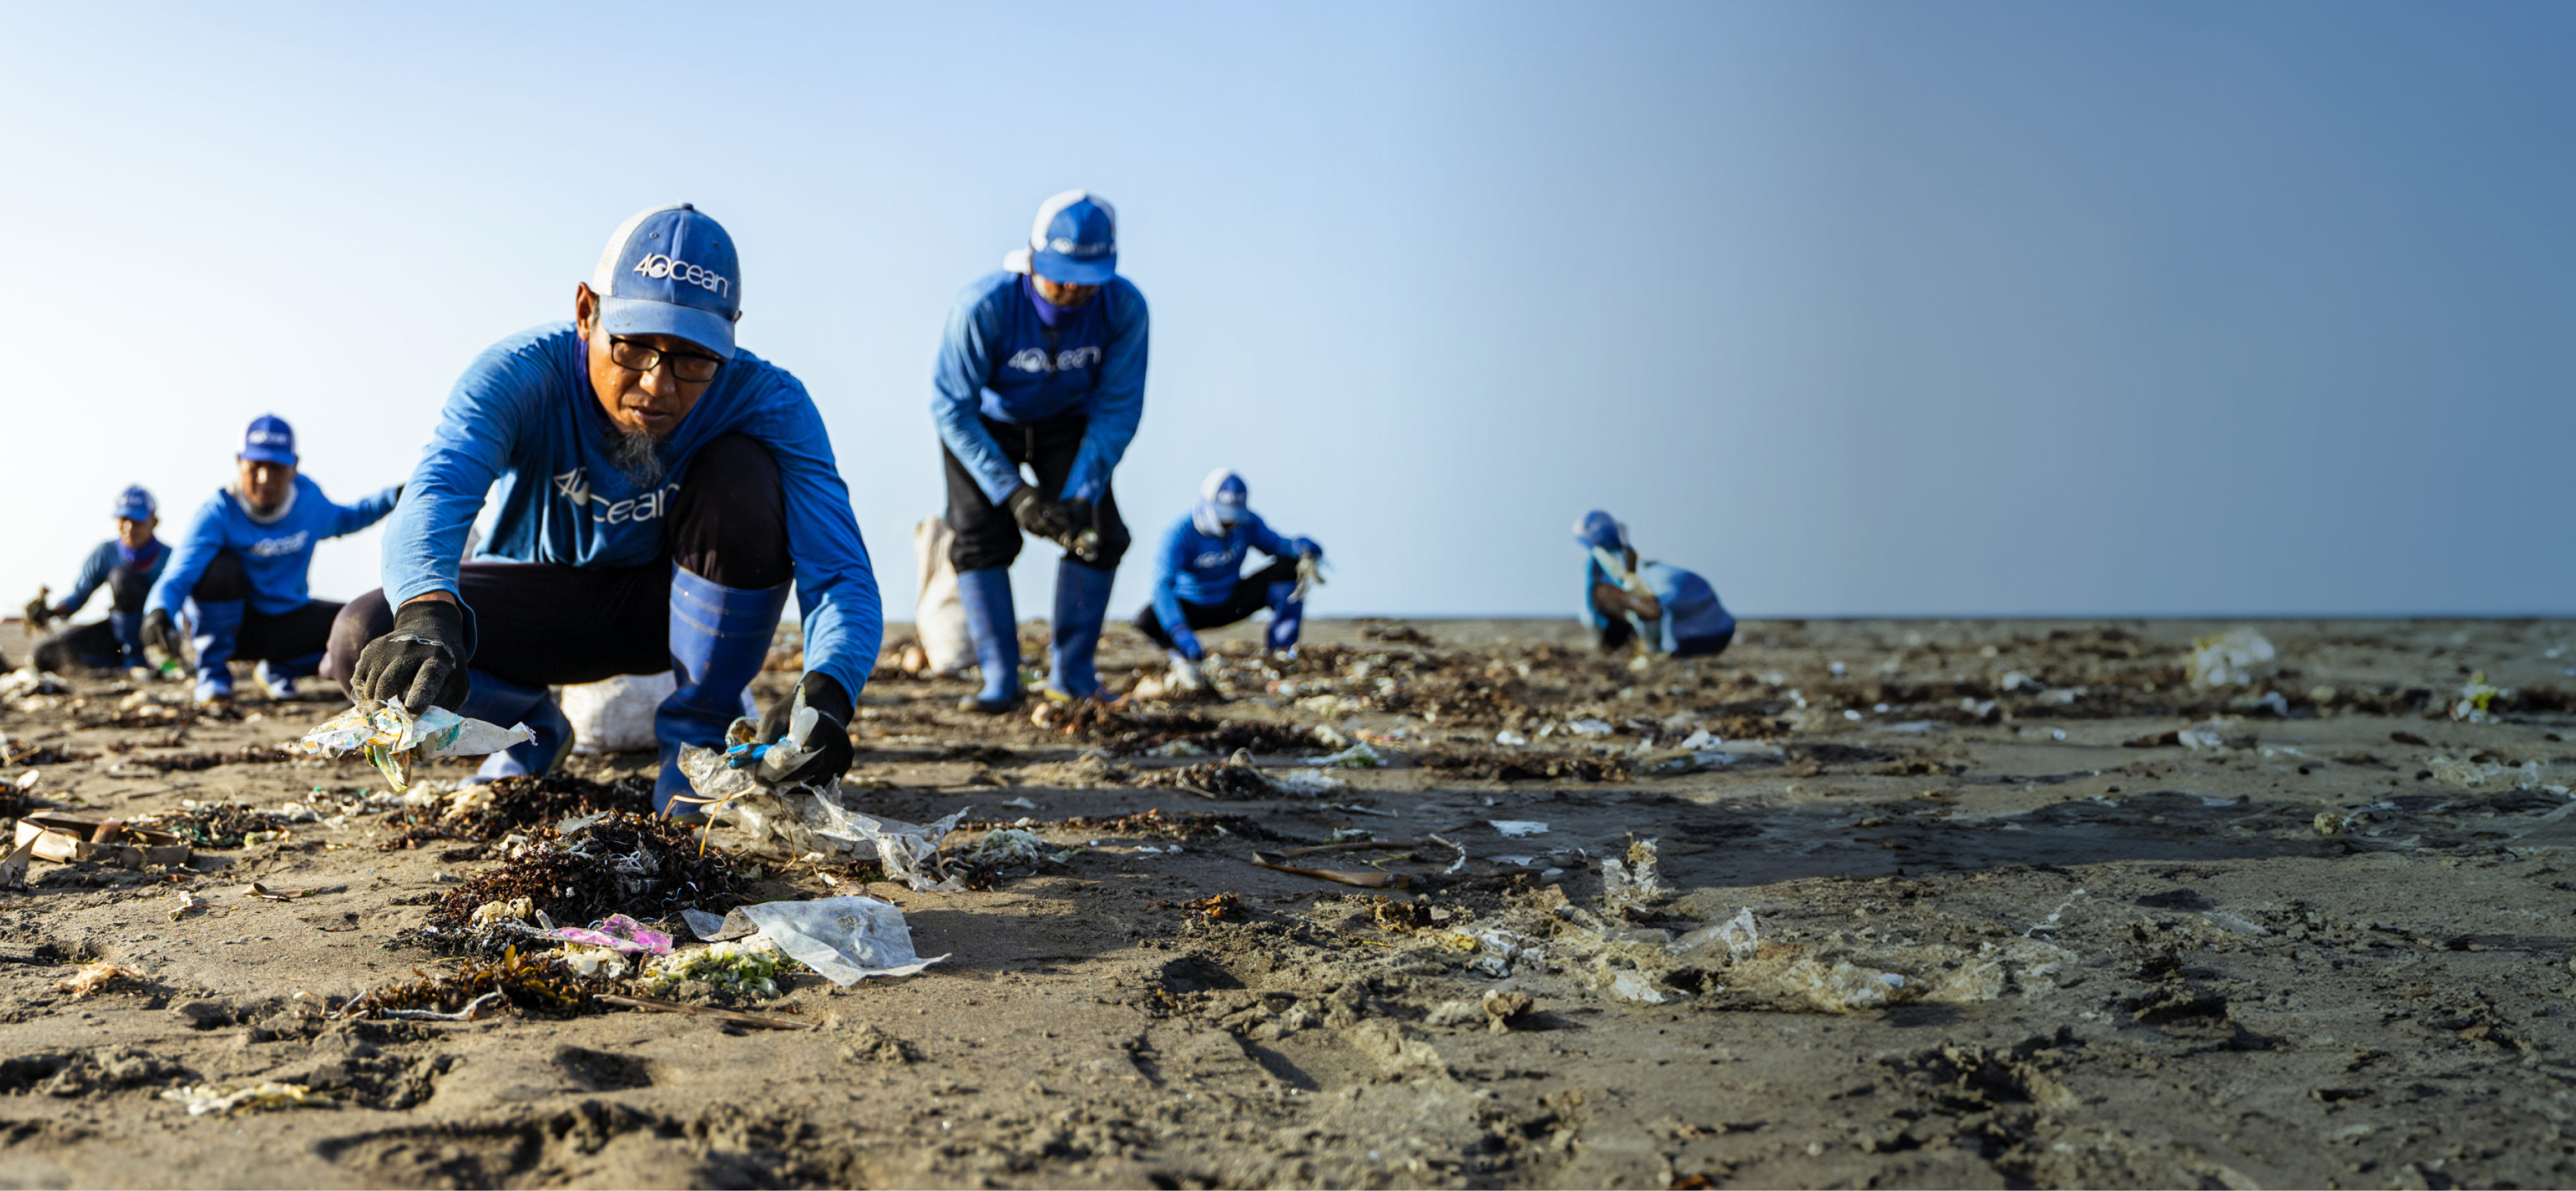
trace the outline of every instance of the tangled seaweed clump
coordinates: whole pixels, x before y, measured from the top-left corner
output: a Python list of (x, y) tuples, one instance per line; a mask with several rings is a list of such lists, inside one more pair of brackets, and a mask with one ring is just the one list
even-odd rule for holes
[(423, 941), (440, 951), (496, 950), (516, 937), (475, 920), (476, 911), (488, 903), (527, 900), (529, 913), (557, 923), (587, 923), (622, 913), (645, 921), (672, 918), (684, 907), (719, 913), (751, 901), (751, 884), (760, 874), (736, 853), (702, 847), (690, 828), (656, 816), (609, 810), (562, 833), (551, 827), (535, 828), (533, 841), (514, 845), (504, 863), (469, 878), (432, 908)]
[(430, 842), (449, 840), (488, 843), (550, 827), (565, 819), (611, 811), (650, 815), (652, 779), (633, 775), (607, 783), (558, 772), (537, 776), (516, 776), (458, 789), (443, 810), (424, 821), (421, 811), (398, 811), (387, 817), (387, 825), (408, 829), (377, 846), (382, 851), (417, 849)]
[(1275, 840), (1281, 838), (1246, 815), (1203, 812), (1166, 812), (1157, 807), (1140, 812), (1117, 816), (1079, 816), (1051, 821), (970, 821), (959, 824), (959, 831), (989, 831), (1013, 827), (1091, 832), (1105, 837), (1151, 837), (1182, 841), (1227, 835), (1253, 840)]
[(207, 850), (231, 850), (248, 846), (252, 836), (283, 832), (293, 817), (280, 812), (258, 809), (239, 801), (196, 805), (179, 811), (148, 816), (138, 822), (175, 834), (195, 848)]
[(495, 960), (469, 960), (449, 975), (433, 977), (415, 968), (416, 981), (388, 986), (352, 1000), (342, 1012), (353, 1019), (376, 1016), (389, 1011), (425, 1010), (454, 1015), (493, 993), (518, 1012), (558, 1018), (605, 1010), (586, 981), (558, 957), (523, 957), (514, 945)]

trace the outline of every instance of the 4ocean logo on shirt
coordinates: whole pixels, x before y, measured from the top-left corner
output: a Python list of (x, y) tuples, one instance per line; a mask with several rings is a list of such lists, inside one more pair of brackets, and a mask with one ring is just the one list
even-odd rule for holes
[(275, 558), (294, 554), (305, 549), (311, 541), (311, 534), (306, 530), (279, 537), (263, 538), (248, 546), (248, 553), (260, 558)]
[(591, 520), (611, 525), (656, 520), (667, 511), (672, 496), (678, 491), (679, 484), (671, 483), (633, 498), (610, 501), (591, 492), (583, 466), (570, 471), (554, 475), (551, 480), (556, 491), (576, 506), (589, 504)]
[(1098, 364), (1103, 357), (1102, 349), (1094, 344), (1066, 349), (1054, 355), (1051, 369), (1049, 355), (1045, 349), (1037, 347), (1024, 348), (1010, 357), (1005, 363), (1006, 367), (1032, 373), (1063, 372)]
[(659, 254), (649, 254), (637, 261), (632, 271), (638, 274), (655, 280), (672, 279), (695, 285), (724, 297), (731, 297), (732, 280), (700, 266)]

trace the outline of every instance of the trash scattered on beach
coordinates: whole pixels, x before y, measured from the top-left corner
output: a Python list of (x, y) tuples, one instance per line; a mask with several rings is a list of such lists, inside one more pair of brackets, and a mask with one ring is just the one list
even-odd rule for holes
[(328, 1096), (313, 1091), (306, 1085), (263, 1081), (249, 1084), (203, 1084), (164, 1090), (160, 1098), (184, 1103), (191, 1117), (244, 1110), (261, 1111), (303, 1107), (333, 1107), (334, 1103)]
[(305, 754), (334, 758), (361, 750), (398, 794), (409, 786), (413, 769), (418, 760), (488, 755), (533, 738), (533, 733), (524, 725), (508, 728), (462, 717), (433, 705), (415, 717), (397, 700), (389, 700), (371, 711), (357, 706), (336, 715), (293, 744)]
[(2218, 634), (2196, 638), (2187, 659), (2186, 669), (2193, 685), (2201, 687), (2250, 686), (2272, 676), (2277, 653), (2271, 642), (2252, 629), (2239, 627)]
[(1506, 838), (1518, 839), (1547, 833), (1549, 829), (1547, 822), (1519, 820), (1490, 820), (1489, 825)]
[(83, 965), (73, 977), (57, 982), (56, 990), (71, 993), (75, 1001), (108, 989), (120, 983), (144, 983), (148, 978), (140, 970), (108, 961), (97, 961)]
[(13, 844), (18, 847), (31, 847), (34, 858), (63, 863), (86, 861), (130, 869), (186, 864), (192, 851), (176, 834), (112, 819), (91, 819), (59, 814), (35, 814), (19, 819)]
[(1363, 872), (1309, 868), (1282, 863), (1284, 856), (1256, 851), (1252, 854), (1251, 863), (1264, 868), (1361, 888), (1406, 888), (1412, 883), (1410, 876), (1374, 870)]
[(798, 902), (772, 902), (743, 907), (744, 913), (773, 945), (844, 988), (868, 977), (897, 977), (913, 975), (950, 957), (945, 955), (924, 959), (917, 956), (903, 913), (891, 904), (861, 895)]
[(743, 938), (717, 942), (707, 947), (678, 951), (650, 963), (644, 977), (651, 991), (664, 992), (684, 981), (702, 981), (765, 1000), (779, 995), (775, 977), (785, 969), (790, 957), (764, 932)]
[(1313, 766), (1324, 766), (1348, 768), (1378, 768), (1385, 764), (1384, 757), (1366, 742), (1358, 742), (1341, 751), (1324, 757), (1309, 759), (1304, 763)]

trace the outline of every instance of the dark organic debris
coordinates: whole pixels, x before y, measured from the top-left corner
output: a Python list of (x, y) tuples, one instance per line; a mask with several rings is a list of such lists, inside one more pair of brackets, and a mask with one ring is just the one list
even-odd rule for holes
[(248, 833), (282, 830), (283, 820), (278, 815), (237, 802), (207, 804), (185, 810), (152, 815), (137, 821), (172, 833), (196, 848), (212, 850), (231, 850), (246, 846)]
[[(1105, 838), (1150, 837), (1181, 841), (1227, 836), (1266, 841), (1281, 838), (1246, 815), (1199, 812), (1166, 812), (1157, 807), (1140, 812), (1118, 816), (1078, 816), (1059, 820), (1030, 822), (1027, 826), (1035, 830), (1065, 830), (1092, 833)], [(985, 831), (1017, 825), (1015, 821), (988, 821), (961, 822), (959, 831)]]
[(495, 960), (469, 960), (449, 975), (433, 977), (415, 968), (417, 981), (390, 986), (354, 999), (342, 1011), (345, 1016), (355, 1018), (379, 1016), (394, 1011), (427, 1009), (441, 1014), (462, 1014), (469, 1005), (495, 993), (518, 1012), (553, 1017), (567, 1017), (604, 1008), (581, 979), (558, 959), (522, 957), (513, 945)]
[(96, 754), (70, 751), (55, 745), (27, 745), (11, 746), (0, 743), (0, 764), (13, 768), (19, 766), (39, 766), (70, 763), (94, 759)]
[(558, 772), (544, 775), (501, 778), (467, 794), (463, 811), (425, 819), (422, 811), (397, 811), (387, 815), (387, 825), (408, 828), (377, 847), (384, 851), (416, 849), (441, 839), (491, 843), (514, 833), (529, 833), (555, 824), (566, 818), (611, 811), (648, 816), (651, 812), (651, 779), (634, 775), (607, 783)]
[(1175, 907), (1181, 910), (1186, 918), (1210, 922), (1239, 922), (1247, 920), (1248, 914), (1238, 894), (1228, 892), (1183, 902), (1153, 902), (1156, 908)]
[(1226, 761), (1201, 763), (1174, 769), (1152, 770), (1141, 775), (1137, 784), (1175, 788), (1218, 800), (1245, 800), (1277, 797), (1284, 792), (1252, 764), (1247, 754), (1237, 753)]
[(1588, 782), (1625, 782), (1634, 775), (1624, 759), (1573, 754), (1464, 754), (1430, 748), (1416, 754), (1415, 761), (1423, 767), (1466, 777), (1494, 778), (1505, 781), (1540, 780), (1568, 780)]
[(701, 854), (700, 841), (689, 828), (665, 818), (612, 810), (566, 837), (547, 826), (530, 831), (538, 839), (498, 866), (473, 875), (439, 901), (429, 916), (429, 927), (416, 939), (440, 951), (491, 950), (510, 940), (473, 927), (472, 914), (485, 903), (529, 899), (533, 908), (559, 923), (589, 923), (620, 912), (642, 920), (664, 919), (690, 907), (718, 913), (750, 901), (752, 879), (738, 853), (711, 848)]

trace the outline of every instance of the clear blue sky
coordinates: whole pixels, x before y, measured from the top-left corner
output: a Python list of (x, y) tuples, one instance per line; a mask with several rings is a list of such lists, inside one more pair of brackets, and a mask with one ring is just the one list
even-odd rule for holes
[[(1237, 466), (1273, 523), (1323, 540), (1338, 568), (1315, 613), (1563, 614), (1578, 587), (1569, 523), (1595, 505), (1627, 519), (1649, 553), (1703, 571), (1740, 612), (1772, 614), (2576, 612), (2576, 558), (2564, 547), (2576, 279), (2576, 5), (1848, 3), (1642, 5), (12, 6), (0, 47), (0, 207), (11, 259), (0, 301), (8, 454), (0, 469), (0, 596), (66, 583), (123, 483), (147, 483), (178, 521), (224, 480), (244, 421), (274, 410), (302, 431), (308, 473), (341, 498), (405, 477), (455, 374), (491, 340), (564, 316), (613, 224), (639, 207), (687, 199), (728, 223), (744, 253), (744, 344), (803, 376), (824, 412), (896, 618), (912, 608), (911, 524), (943, 504), (928, 377), (949, 298), (1022, 238), (1040, 198), (1079, 185), (1118, 204), (1124, 267), (1154, 306), (1146, 421), (1116, 481), (1140, 540), (1158, 534), (1211, 466)], [(316, 593), (344, 599), (376, 584), (373, 533), (322, 547)], [(1032, 548), (1019, 568), (1022, 612), (1042, 616), (1054, 551)], [(1119, 613), (1144, 600), (1143, 551), (1120, 573)]]

